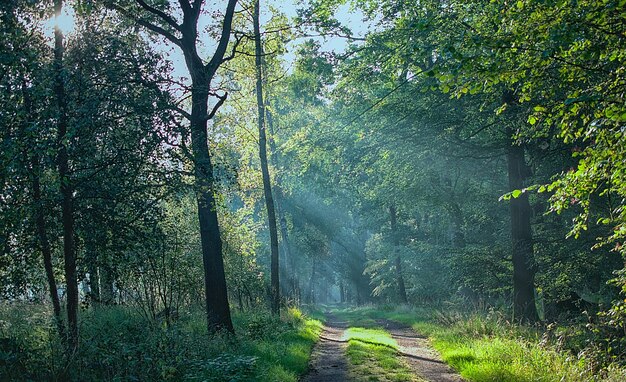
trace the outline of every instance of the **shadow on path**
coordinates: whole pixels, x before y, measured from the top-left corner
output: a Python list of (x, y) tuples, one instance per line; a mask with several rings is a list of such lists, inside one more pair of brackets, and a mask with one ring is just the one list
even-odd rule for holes
[(303, 382), (343, 382), (348, 380), (348, 365), (345, 357), (346, 341), (342, 338), (348, 326), (346, 322), (337, 320), (332, 314), (327, 314), (323, 330), (319, 341), (314, 347), (309, 366), (309, 372), (300, 380)]

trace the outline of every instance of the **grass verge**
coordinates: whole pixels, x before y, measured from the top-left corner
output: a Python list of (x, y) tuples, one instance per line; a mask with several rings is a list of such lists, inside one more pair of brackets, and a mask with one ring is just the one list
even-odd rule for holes
[(603, 375), (596, 375), (584, 357), (557, 351), (542, 340), (541, 332), (536, 328), (514, 325), (500, 319), (477, 314), (469, 315), (443, 314), (425, 310), (405, 307), (393, 309), (377, 309), (373, 307), (355, 309), (348, 309), (347, 316), (361, 316), (360, 320), (388, 319), (411, 325), (416, 332), (428, 336), (433, 346), (441, 355), (443, 360), (457, 370), (466, 381), (473, 382), (585, 382), (597, 381), (614, 382), (626, 380), (626, 371), (617, 367), (612, 367), (604, 371)]

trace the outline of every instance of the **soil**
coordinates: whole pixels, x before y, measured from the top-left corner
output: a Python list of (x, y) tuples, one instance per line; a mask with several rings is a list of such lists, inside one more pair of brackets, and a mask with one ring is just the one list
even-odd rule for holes
[(347, 344), (343, 337), (344, 333), (348, 326), (346, 322), (339, 321), (332, 315), (327, 315), (325, 324), (319, 340), (313, 350), (308, 373), (304, 377), (301, 382), (341, 382), (348, 381), (348, 365), (345, 353)]
[[(403, 358), (418, 377), (430, 382), (460, 382), (464, 381), (455, 371), (443, 362), (439, 356), (429, 345), (428, 339), (415, 333), (410, 327), (390, 320), (378, 320), (377, 324), (389, 332), (399, 345), (398, 356)], [(347, 345), (343, 332), (348, 328), (347, 322), (339, 321), (334, 315), (327, 315), (327, 319), (319, 340), (313, 350), (308, 373), (302, 378), (300, 382), (344, 382), (349, 381), (349, 368), (345, 353)]]
[(399, 345), (399, 353), (416, 374), (427, 381), (432, 382), (463, 382), (463, 379), (450, 367), (442, 361), (438, 353), (431, 348), (427, 338), (419, 335), (414, 332), (411, 327), (393, 321), (385, 320), (378, 320), (377, 323), (383, 328), (389, 332)]

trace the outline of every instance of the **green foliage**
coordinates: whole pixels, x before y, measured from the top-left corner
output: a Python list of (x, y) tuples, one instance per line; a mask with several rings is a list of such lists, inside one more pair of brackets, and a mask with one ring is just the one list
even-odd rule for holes
[(115, 380), (162, 381), (192, 380), (205, 381), (294, 381), (306, 371), (312, 346), (319, 336), (322, 324), (308, 318), (295, 309), (290, 309), (280, 321), (266, 313), (239, 314), (234, 317), (238, 334), (236, 338), (223, 333), (208, 337), (206, 333), (204, 313), (200, 310), (181, 313), (180, 320), (167, 327), (146, 325), (146, 319), (132, 309), (121, 307), (103, 307), (83, 312), (82, 318), (80, 351), (67, 364), (52, 325), (49, 312), (38, 305), (3, 306), (2, 309), (0, 377), (17, 381), (54, 379), (64, 375), (75, 380), (108, 381)]

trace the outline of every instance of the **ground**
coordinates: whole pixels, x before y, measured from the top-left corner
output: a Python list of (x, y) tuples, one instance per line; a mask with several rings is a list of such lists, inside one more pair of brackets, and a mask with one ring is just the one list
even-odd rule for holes
[(309, 366), (309, 372), (303, 377), (302, 382), (380, 381), (433, 382), (462, 382), (461, 377), (442, 361), (437, 352), (431, 348), (427, 339), (416, 333), (408, 326), (388, 319), (368, 320), (360, 320), (338, 311), (325, 313), (324, 326), (319, 342), (315, 345)]

